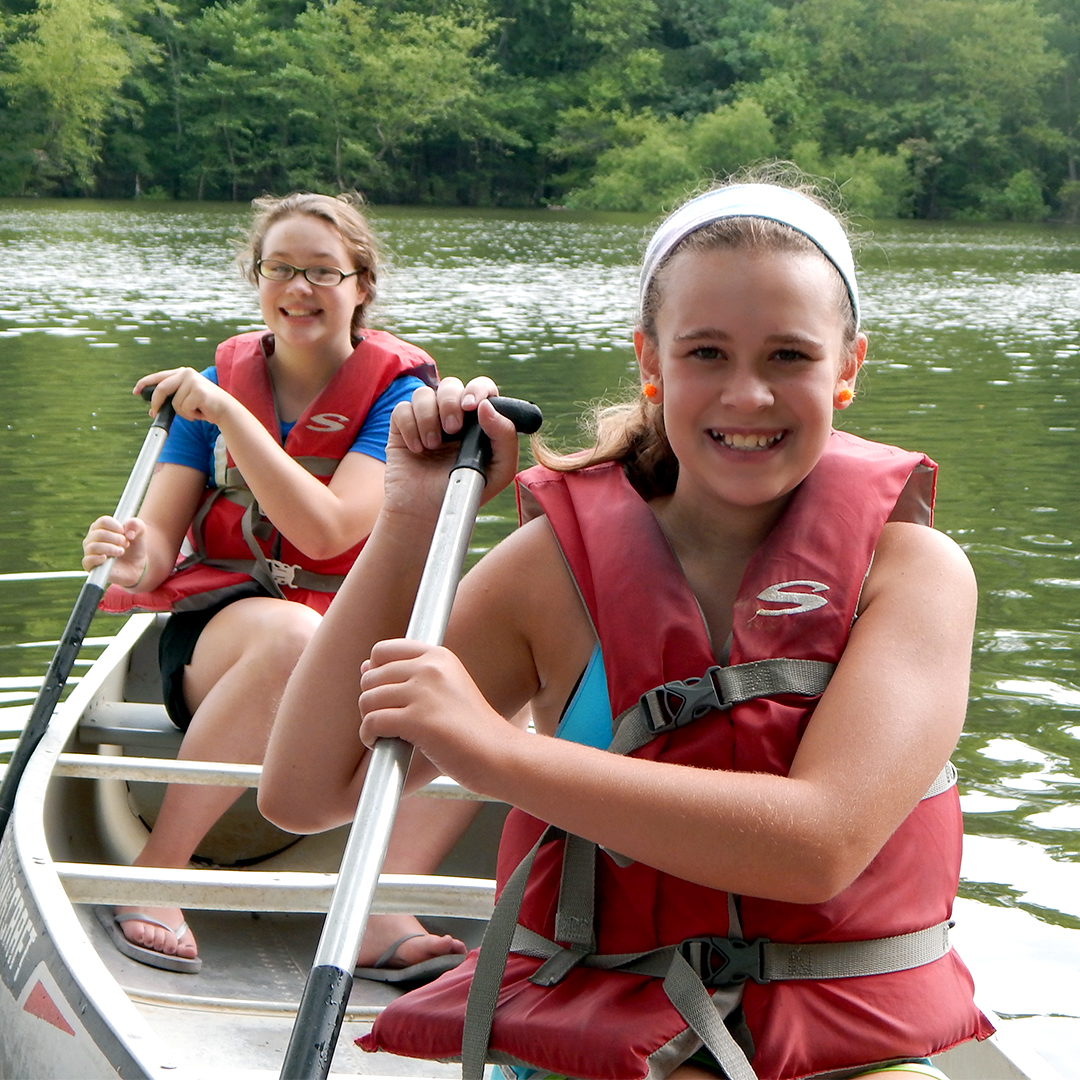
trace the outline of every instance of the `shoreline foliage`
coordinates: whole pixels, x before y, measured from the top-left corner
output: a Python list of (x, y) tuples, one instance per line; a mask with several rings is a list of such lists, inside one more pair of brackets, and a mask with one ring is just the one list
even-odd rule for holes
[(1080, 12), (1074, 0), (217, 0), (0, 0), (0, 196), (247, 200), (266, 191), (359, 189), (375, 202), (467, 206), (546, 206), (657, 213), (711, 178), (764, 159), (781, 158), (836, 181), (856, 216), (1080, 221)]

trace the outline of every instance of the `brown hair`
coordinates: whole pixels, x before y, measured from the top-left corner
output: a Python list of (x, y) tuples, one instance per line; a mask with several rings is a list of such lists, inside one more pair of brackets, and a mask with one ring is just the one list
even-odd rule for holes
[(334, 227), (342, 238), (360, 282), (366, 292), (366, 299), (354, 309), (351, 324), (351, 332), (354, 343), (360, 340), (368, 306), (375, 300), (378, 259), (378, 245), (369, 224), (361, 211), (365, 200), (356, 192), (332, 196), (306, 192), (294, 192), (282, 197), (266, 195), (252, 201), (255, 215), (248, 237), (238, 259), (245, 277), (257, 287), (258, 279), (255, 265), (261, 257), (266, 234), (275, 223), (294, 215), (305, 215), (325, 221)]
[[(558, 454), (535, 436), (531, 446), (538, 462), (556, 471), (569, 472), (610, 461), (621, 461), (632, 485), (646, 500), (674, 491), (680, 466), (666, 436), (662, 408), (637, 391), (632, 401), (598, 405), (585, 423), (593, 441), (591, 447), (567, 454)], [(731, 217), (712, 222), (684, 237), (658, 266), (647, 287), (638, 318), (638, 330), (656, 341), (656, 318), (662, 304), (666, 271), (676, 256), (687, 251), (737, 250), (772, 253), (814, 253), (833, 269), (836, 282), (836, 300), (844, 326), (844, 345), (853, 348), (858, 332), (851, 301), (843, 279), (813, 241), (795, 229), (772, 220), (748, 217)], [(813, 192), (800, 185), (802, 193), (813, 197)]]

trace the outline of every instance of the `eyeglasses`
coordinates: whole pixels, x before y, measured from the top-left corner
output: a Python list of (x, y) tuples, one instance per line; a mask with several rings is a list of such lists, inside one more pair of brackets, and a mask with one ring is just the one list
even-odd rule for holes
[(277, 282), (290, 281), (298, 272), (311, 284), (330, 287), (339, 286), (344, 279), (360, 274), (359, 270), (347, 273), (336, 267), (328, 266), (316, 266), (301, 268), (284, 262), (273, 260), (258, 260), (255, 264), (256, 273), (265, 279)]

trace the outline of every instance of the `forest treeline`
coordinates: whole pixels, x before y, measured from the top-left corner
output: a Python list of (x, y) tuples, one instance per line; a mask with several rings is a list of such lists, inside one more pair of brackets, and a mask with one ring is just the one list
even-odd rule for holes
[(836, 180), (856, 213), (885, 217), (1077, 220), (1080, 215), (1080, 7), (1075, 0), (217, 0), (0, 0), (0, 194), (231, 200), (296, 188), (361, 190), (376, 202), (511, 206), (562, 205), (581, 208), (656, 211), (708, 178), (759, 160), (779, 157)]

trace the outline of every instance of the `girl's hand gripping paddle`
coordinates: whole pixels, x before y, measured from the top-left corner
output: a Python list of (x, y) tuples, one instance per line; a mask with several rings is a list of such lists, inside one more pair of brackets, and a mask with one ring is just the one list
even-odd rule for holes
[[(327, 1077), (352, 986), (354, 966), (370, 910), (412, 754), (411, 745), (399, 739), (379, 739), (370, 753), (368, 768), (313, 965), (309, 973), (280, 1075), (281, 1080), (323, 1080)], [(451, 472), (405, 637), (434, 645), (441, 644), (451, 610), (484, 484), (492, 447), (476, 421), (476, 412), (467, 413), (459, 454)], [(515, 399), (495, 397), (488, 399), (499, 412), (513, 420), (518, 432), (531, 433), (538, 429), (543, 419), (536, 405)]]

